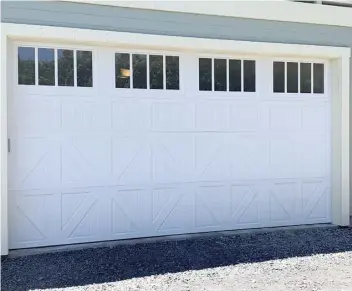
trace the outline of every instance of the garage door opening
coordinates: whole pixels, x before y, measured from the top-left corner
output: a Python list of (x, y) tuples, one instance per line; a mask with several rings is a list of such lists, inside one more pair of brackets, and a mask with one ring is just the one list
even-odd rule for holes
[(328, 61), (321, 59), (293, 59), (212, 55), (155, 51), (138, 51), (107, 48), (42, 45), (28, 45), (21, 43), (15, 47), (15, 61), (16, 74), (9, 103), (9, 134), (11, 145), (9, 156), (9, 214), (10, 249), (188, 233), (331, 222), (331, 99)]

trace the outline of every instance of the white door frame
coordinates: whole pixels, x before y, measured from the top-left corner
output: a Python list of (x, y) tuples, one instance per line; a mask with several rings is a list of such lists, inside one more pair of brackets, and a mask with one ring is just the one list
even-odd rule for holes
[(7, 141), (8, 137), (7, 130), (7, 100), (11, 95), (10, 77), (13, 76), (14, 71), (7, 61), (12, 53), (12, 41), (17, 40), (27, 41), (62, 42), (73, 44), (115, 46), (130, 48), (159, 49), (181, 51), (191, 51), (203, 53), (237, 53), (250, 56), (261, 55), (280, 57), (312, 57), (329, 59), (331, 63), (332, 89), (332, 185), (332, 220), (333, 224), (344, 226), (349, 224), (350, 207), (349, 186), (350, 181), (349, 168), (349, 110), (350, 88), (350, 58), (351, 52), (350, 48), (289, 44), (206, 39), (187, 37), (180, 37), (140, 34), (57, 27), (16, 24), (7, 24), (1, 23), (1, 56), (7, 56), (1, 58), (0, 86), (1, 90), (0, 107), (0, 161), (1, 173), (0, 177), (1, 217), (1, 255), (6, 255), (8, 251), (8, 225), (7, 156)]

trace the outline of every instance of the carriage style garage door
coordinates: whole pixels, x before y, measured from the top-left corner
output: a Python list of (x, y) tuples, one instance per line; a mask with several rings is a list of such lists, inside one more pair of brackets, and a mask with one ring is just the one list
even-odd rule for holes
[(9, 214), (10, 248), (18, 248), (222, 230), (330, 222), (330, 170), (331, 148), (329, 76), (328, 63), (321, 59), (243, 58), (238, 55), (207, 55), (159, 51), (132, 51), (99, 47), (73, 47), (61, 45), (29, 44), (18, 44), (14, 51), (14, 76), (9, 99)]

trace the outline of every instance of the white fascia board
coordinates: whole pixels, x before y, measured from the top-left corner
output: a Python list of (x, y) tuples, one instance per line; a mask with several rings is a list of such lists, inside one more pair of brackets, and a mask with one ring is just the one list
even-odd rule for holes
[(329, 25), (352, 27), (352, 8), (346, 7), (333, 6), (307, 3), (293, 2), (286, 0), (274, 0), (268, 1), (264, 0), (250, 1), (252, 0), (242, 1), (135, 1), (129, 0), (125, 1), (83, 0), (61, 0), (64, 1), (125, 7), (141, 9), (198, 14), (223, 16), (269, 20)]
[(250, 55), (270, 56), (315, 57), (328, 58), (332, 59), (341, 57), (343, 55), (350, 57), (350, 48), (308, 45), (272, 43), (228, 40), (212, 39), (158, 35), (154, 35), (120, 32), (96, 30), (34, 25), (1, 23), (2, 27), (8, 37), (14, 40), (39, 41), (69, 42), (102, 46), (115, 46), (133, 48), (139, 48), (163, 50), (192, 51), (203, 53), (236, 53)]

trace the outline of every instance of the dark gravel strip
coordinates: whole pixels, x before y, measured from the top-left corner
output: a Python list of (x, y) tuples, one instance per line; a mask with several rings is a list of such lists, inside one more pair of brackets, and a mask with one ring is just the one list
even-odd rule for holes
[[(348, 252), (352, 252), (352, 228), (318, 228), (316, 229), (276, 231), (264, 233), (251, 233), (228, 236), (219, 236), (190, 239), (179, 241), (160, 241), (155, 243), (128, 245), (120, 245), (109, 248), (97, 248), (46, 254), (23, 257), (2, 259), (1, 280), (2, 290), (23, 290), (53, 288), (58, 288), (115, 282), (128, 279), (172, 273), (213, 268), (224, 268), (241, 264), (260, 263), (267, 264), (268, 261), (281, 259)], [(119, 290), (115, 288), (89, 289), (90, 290)], [(144, 290), (148, 288), (141, 287), (125, 290)], [(192, 290), (204, 290), (199, 287)]]

